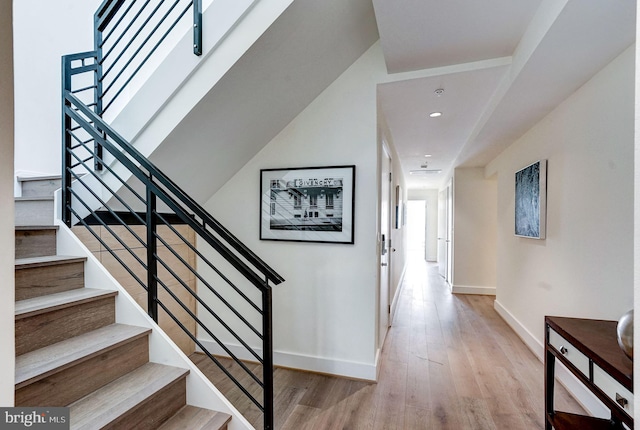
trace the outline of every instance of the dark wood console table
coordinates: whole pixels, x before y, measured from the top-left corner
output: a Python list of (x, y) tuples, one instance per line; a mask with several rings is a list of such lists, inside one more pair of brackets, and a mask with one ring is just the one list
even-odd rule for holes
[[(633, 429), (633, 363), (623, 352), (617, 343), (616, 329), (617, 321), (594, 320), (546, 316), (545, 324), (545, 430), (552, 430), (578, 429), (583, 430), (616, 429), (624, 429), (623, 422), (628, 428)], [(556, 358), (562, 363), (592, 392), (611, 410), (611, 419), (602, 419), (555, 411), (554, 405), (555, 363)]]

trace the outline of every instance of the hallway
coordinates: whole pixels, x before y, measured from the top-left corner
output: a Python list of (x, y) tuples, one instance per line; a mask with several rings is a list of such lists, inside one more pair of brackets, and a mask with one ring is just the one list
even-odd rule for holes
[[(383, 351), (380, 378), (377, 384), (278, 368), (275, 372), (276, 429), (295, 430), (359, 429), (363, 430), (466, 429), (526, 430), (544, 428), (543, 366), (493, 309), (493, 296), (452, 295), (438, 273), (437, 265), (417, 259), (410, 262), (404, 280), (395, 320), (389, 331)], [(191, 358), (257, 429), (262, 428), (260, 412), (226, 382), (202, 354), (196, 354)], [(581, 408), (560, 385), (556, 393), (556, 407), (571, 412), (580, 412)], [(235, 366), (229, 361), (228, 369)]]

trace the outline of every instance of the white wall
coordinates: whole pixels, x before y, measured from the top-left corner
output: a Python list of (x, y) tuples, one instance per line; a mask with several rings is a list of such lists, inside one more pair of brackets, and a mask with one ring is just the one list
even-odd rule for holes
[(15, 157), (16, 175), (27, 175), (31, 173), (48, 174), (59, 174), (61, 161), (61, 115), (60, 111), (61, 99), (61, 55), (93, 50), (93, 15), (102, 0), (55, 0), (21, 0), (14, 2), (14, 20), (15, 74), (20, 77), (15, 82), (15, 136), (16, 140)]
[(0, 406), (14, 406), (14, 383), (15, 349), (14, 326), (15, 304), (14, 271), (14, 227), (13, 174), (14, 132), (13, 122), (14, 120), (13, 103), (14, 98), (13, 89), (12, 8), (12, 1), (2, 1), (0, 5), (0, 183), (0, 221), (0, 253), (0, 297), (0, 331), (2, 335), (0, 345)]
[[(555, 315), (616, 320), (633, 305), (633, 225), (634, 75), (634, 48), (631, 47), (608, 65), (487, 166), (487, 174), (498, 174), (497, 293), (496, 308), (534, 350), (542, 354), (544, 315)], [(547, 233), (545, 241), (514, 237), (514, 172), (539, 159), (548, 159)]]
[[(275, 287), (273, 300), (275, 357), (276, 363), (312, 370), (375, 380), (377, 296), (377, 257), (376, 252), (377, 184), (376, 84), (386, 71), (380, 47), (377, 42), (285, 128), (205, 205), (210, 212), (286, 279), (285, 283)], [(355, 245), (259, 241), (259, 191), (260, 169), (274, 168), (356, 164), (355, 221)]]
[(438, 190), (433, 189), (423, 190), (408, 190), (408, 200), (424, 200), (426, 203), (426, 237), (425, 248), (426, 260), (432, 262), (437, 261), (437, 247), (438, 225)]
[(453, 238), (454, 262), (452, 289), (453, 293), (490, 294), (495, 294), (496, 280), (497, 189), (497, 182), (495, 178), (484, 178), (484, 168), (457, 168), (454, 172), (454, 234)]
[[(636, 45), (635, 62), (636, 66), (635, 79), (635, 165), (640, 167), (640, 67), (637, 66), (640, 64), (640, 46)], [(635, 193), (634, 218), (634, 255), (640, 255), (640, 169), (635, 169), (634, 174)], [(640, 308), (640, 260), (634, 257), (634, 308)], [(634, 360), (634, 374), (640, 373), (640, 360)], [(640, 402), (634, 403), (634, 416), (640, 416)], [(637, 378), (634, 382), (634, 392), (640, 392), (640, 382)], [(636, 8), (636, 23), (640, 22), (640, 8)], [(640, 340), (640, 332), (634, 329), (634, 340)], [(636, 41), (640, 35), (640, 26), (636, 25)]]

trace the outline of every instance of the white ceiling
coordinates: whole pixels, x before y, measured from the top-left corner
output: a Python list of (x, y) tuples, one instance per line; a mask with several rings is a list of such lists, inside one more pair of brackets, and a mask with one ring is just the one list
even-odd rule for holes
[[(439, 188), (454, 167), (484, 166), (609, 62), (635, 41), (635, 1), (561, 0), (485, 0), (481, 2), (469, 0), (373, 0), (380, 40), (391, 82), (378, 86), (379, 101), (410, 188)], [(426, 160), (429, 170), (443, 170), (440, 174), (410, 175), (409, 170), (419, 170)], [(435, 110), (444, 113), (440, 118), (432, 119), (427, 115)], [(412, 80), (403, 80), (403, 72), (412, 72)], [(439, 97), (435, 92), (438, 88), (445, 90)]]
[[(345, 70), (379, 39), (389, 74), (385, 82), (378, 85), (379, 103), (410, 188), (439, 188), (455, 167), (485, 165), (632, 43), (635, 39), (635, 0), (295, 0), (256, 43), (182, 121), (151, 158), (198, 200), (205, 201)], [(426, 160), (429, 170), (441, 170), (441, 174), (409, 175), (409, 170), (418, 170)], [(442, 118), (429, 119), (428, 112), (443, 111)], [(183, 157), (188, 152), (199, 153), (200, 157)], [(225, 157), (216, 157), (217, 151), (225, 151)], [(433, 92), (438, 89), (445, 89), (439, 97)]]

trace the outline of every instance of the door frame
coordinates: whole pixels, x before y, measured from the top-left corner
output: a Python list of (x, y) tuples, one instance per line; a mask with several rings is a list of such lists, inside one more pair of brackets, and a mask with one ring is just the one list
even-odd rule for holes
[[(390, 296), (391, 286), (391, 280), (392, 254), (391, 249), (393, 186), (392, 187), (393, 167), (393, 162), (390, 150), (383, 138), (380, 153), (380, 172), (379, 177), (380, 181), (379, 212), (379, 216), (380, 222), (378, 236), (378, 268), (379, 288), (378, 292), (379, 302), (377, 331), (377, 349), (381, 350), (389, 328), (391, 325), (391, 300)], [(386, 209), (386, 214), (382, 214), (385, 209), (384, 198), (387, 200)], [(385, 237), (384, 243), (382, 237), (383, 233)]]

